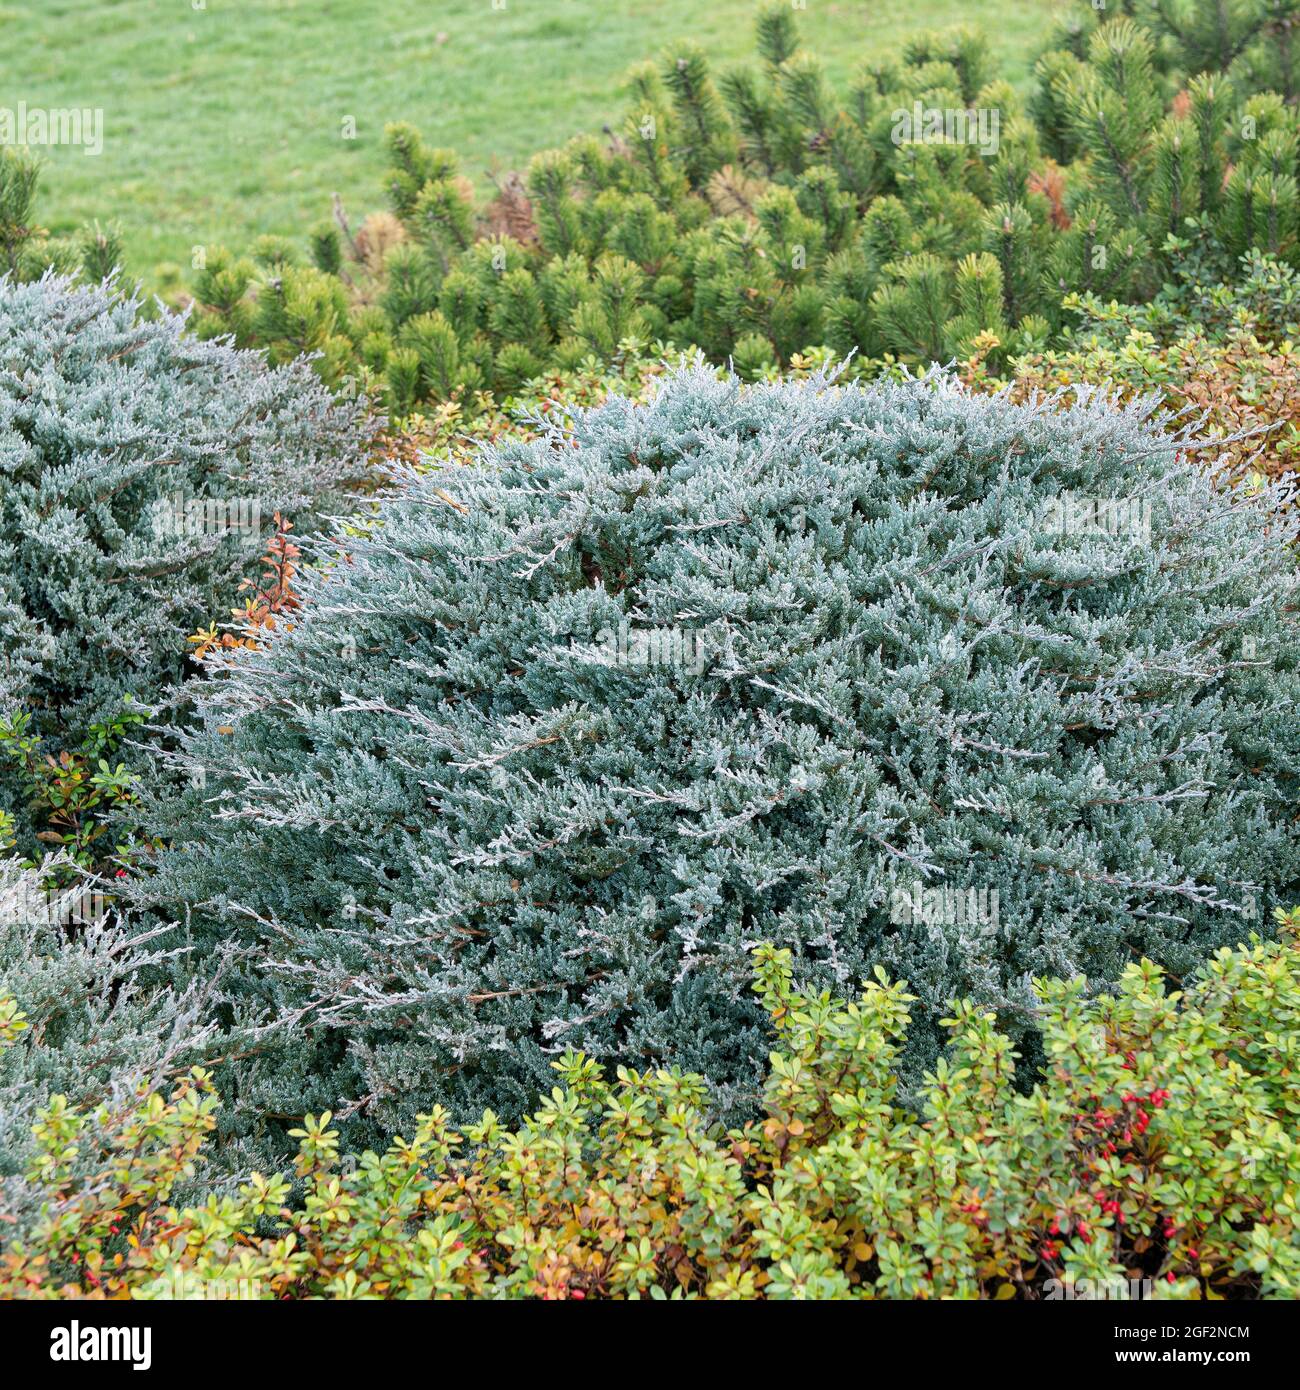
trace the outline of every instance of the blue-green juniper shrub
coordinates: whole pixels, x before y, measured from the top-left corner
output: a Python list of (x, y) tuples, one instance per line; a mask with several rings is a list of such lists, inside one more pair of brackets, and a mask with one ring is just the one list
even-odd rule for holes
[(320, 551), (294, 625), (260, 650), (219, 654), (217, 675), (194, 689), (200, 721), (145, 791), (150, 829), (172, 843), (133, 888), (141, 907), (180, 923), (199, 964), (233, 946), (249, 963), (231, 973), (225, 1017), (239, 1062), (228, 1124), (330, 1106), (346, 1120), (399, 1130), (432, 1102), (517, 1115), (567, 1046), (642, 1069), (675, 1064), (706, 1075), (729, 1116), (750, 1108), (771, 1039), (749, 989), (751, 948), (767, 939), (790, 951), (798, 978), (843, 991), (881, 965), (917, 995), (908, 1076), (935, 1057), (947, 1000), (970, 995), (1022, 1042), (1033, 1039), (1036, 975), (1110, 981), (1143, 955), (1181, 976), (1295, 897), (1300, 859), (1294, 808), (1300, 747), (1294, 524), (1272, 509), (1276, 497), (1215, 489), (1187, 431), (1163, 432), (1148, 401), (1120, 408), (1100, 396), (1027, 405), (966, 393), (946, 375), (864, 387), (829, 380), (747, 386), (701, 367), (674, 374), (647, 405), (614, 399), (535, 441), (485, 447), (474, 463), (406, 472), (372, 524), (353, 525)]
[[(110, 281), (91, 287), (52, 273), (30, 284), (0, 277), (0, 717), (29, 716), (28, 734), (41, 740), (41, 756), (76, 747), (95, 723), (120, 714), (125, 695), (149, 704), (187, 671), (186, 635), (201, 623), (228, 617), (244, 579), (254, 578), (277, 512), (290, 516), (300, 531), (339, 506), (345, 486), (365, 473), (368, 425), (363, 402), (336, 403), (304, 360), (272, 371), (261, 354), (189, 337), (181, 315), (141, 316), (141, 303)], [(30, 788), (7, 760), (0, 767), (0, 803), (15, 819), (20, 848), (30, 853), (35, 820), (23, 810)]]

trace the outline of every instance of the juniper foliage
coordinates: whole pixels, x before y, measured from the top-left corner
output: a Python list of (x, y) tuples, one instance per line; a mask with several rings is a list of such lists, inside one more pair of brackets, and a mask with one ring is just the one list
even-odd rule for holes
[[(199, 1022), (208, 1005), (199, 990), (155, 991), (143, 985), (143, 974), (169, 968), (176, 948), (161, 948), (156, 934), (126, 931), (114, 920), (98, 887), (84, 881), (68, 891), (50, 891), (53, 880), (68, 866), (51, 856), (37, 869), (24, 868), (13, 855), (0, 858), (0, 1023), (7, 1013), (22, 1022), (8, 1047), (0, 1032), (0, 1223), (17, 1222), (20, 1230), (37, 1214), (44, 1193), (24, 1178), (37, 1147), (31, 1128), (53, 1095), (63, 1095), (74, 1105), (127, 1102), (139, 1088), (164, 1084), (179, 1058), (199, 1056), (209, 1027)], [(86, 1165), (74, 1154), (66, 1155), (79, 1175)]]
[[(347, 533), (348, 556), (309, 577), (299, 621), (264, 650), (228, 653), (218, 676), (193, 686), (201, 723), (150, 780), (148, 820), (171, 846), (133, 889), (140, 906), (177, 919), (198, 954), (232, 941), (258, 962), (228, 998), (258, 1035), (238, 1073), (237, 1124), (322, 1105), (399, 1130), (434, 1097), (460, 1111), (519, 1112), (566, 1046), (642, 1068), (676, 1064), (707, 1075), (732, 1116), (750, 1104), (769, 1040), (748, 988), (750, 948), (766, 939), (790, 950), (801, 979), (847, 988), (880, 963), (919, 997), (910, 1074), (934, 1056), (948, 999), (964, 993), (995, 1009), (1021, 1040), (1032, 1030), (1032, 975), (1113, 979), (1140, 954), (1181, 974), (1295, 893), (1300, 843), (1292, 811), (1300, 762), (1294, 568), (1284, 519), (1260, 525), (1263, 500), (1214, 490), (1183, 432), (1161, 433), (1149, 402), (1119, 410), (1099, 398), (1032, 406), (968, 395), (944, 375), (868, 388), (813, 381), (747, 387), (700, 367), (673, 375), (648, 406), (613, 400), (532, 443), (486, 448), (477, 463), (407, 473), (374, 526)], [(1063, 498), (1139, 499), (1150, 525), (1091, 533), (1058, 524)], [(910, 911), (916, 888), (997, 893), (997, 913)]]
[[(277, 510), (305, 526), (364, 465), (365, 420), (360, 404), (336, 404), (304, 362), (269, 371), (259, 354), (192, 340), (178, 315), (142, 319), (138, 301), (107, 283), (85, 288), (52, 273), (33, 283), (0, 282), (0, 713), (26, 709), (47, 753), (76, 744), (94, 721), (119, 712), (125, 694), (148, 702), (185, 671), (187, 632), (229, 612), (243, 578), (252, 577)], [(0, 799), (21, 822), (22, 791), (14, 779), (0, 782)]]

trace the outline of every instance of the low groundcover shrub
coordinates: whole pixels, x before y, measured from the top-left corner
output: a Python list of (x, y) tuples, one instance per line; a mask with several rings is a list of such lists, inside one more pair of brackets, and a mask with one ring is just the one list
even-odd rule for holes
[(1294, 484), (1300, 450), (1300, 321), (1300, 283), (1291, 265), (1256, 255), (1242, 257), (1237, 279), (1217, 284), (1193, 261), (1148, 305), (1127, 305), (1089, 295), (1067, 297), (1066, 306), (1080, 315), (1080, 325), (1062, 348), (1019, 358), (1009, 381), (988, 375), (983, 362), (975, 357), (963, 367), (969, 382), (989, 388), (1010, 384), (1017, 397), (1030, 398), (1037, 392), (1075, 385), (1087, 391), (1101, 385), (1111, 394), (1140, 396), (1158, 392), (1173, 418), (1196, 418), (1202, 435), (1222, 438), (1224, 444), (1209, 455), (1216, 472), (1226, 478), (1267, 477)]
[(485, 1106), (519, 1115), (565, 1048), (644, 1069), (676, 1065), (705, 1075), (725, 1116), (751, 1114), (768, 1042), (748, 985), (751, 947), (765, 939), (790, 952), (800, 982), (844, 989), (882, 964), (918, 998), (906, 1075), (933, 1061), (950, 998), (971, 996), (1020, 1042), (1033, 1033), (1033, 976), (1114, 980), (1140, 955), (1183, 975), (1288, 899), (1300, 875), (1294, 780), (1300, 755), (1293, 525), (1259, 497), (1215, 490), (1183, 433), (1161, 431), (1140, 403), (1119, 410), (1102, 399), (1028, 406), (966, 393), (945, 376), (863, 389), (826, 380), (747, 387), (701, 368), (673, 373), (646, 406), (616, 399), (533, 441), (485, 449), (475, 462), (408, 473), (373, 524), (347, 528), (304, 584), (295, 624), (259, 650), (214, 654), (211, 678), (195, 684), (197, 725), (149, 780), (144, 817), (166, 845), (134, 883), (135, 904), (180, 924), (199, 971), (239, 953), (222, 989), (240, 1077), (228, 1124), (265, 1133), (267, 1115), (325, 1108), (408, 1132), (421, 1096), (437, 1096), (458, 1119)]
[[(238, 1190), (180, 1210), (168, 1205), (174, 1184), (191, 1176), (214, 1124), (218, 1100), (204, 1071), (186, 1074), (170, 1097), (144, 1091), (135, 1105), (86, 1113), (57, 1096), (39, 1121), (31, 1181), (45, 1199), (39, 1222), (0, 1257), (0, 1296), (52, 1298), (757, 1298), (1294, 1298), (1300, 1295), (1300, 1150), (1294, 1132), (1300, 1105), (1300, 910), (1278, 915), (1286, 937), (1217, 953), (1184, 992), (1172, 991), (1149, 960), (1128, 966), (1115, 993), (1088, 999), (1081, 980), (1038, 986), (1047, 1071), (1028, 1096), (1013, 1087), (1016, 1053), (989, 1013), (965, 1003), (953, 1009), (950, 1052), (925, 1079), (920, 1115), (898, 1105), (896, 1070), (911, 997), (882, 974), (854, 1004), (792, 991), (790, 953), (759, 948), (756, 985), (776, 1035), (760, 1120), (726, 1134), (706, 1123), (704, 1081), (677, 1071), (619, 1072), (615, 1081), (575, 1051), (552, 1063), (562, 1082), (515, 1133), (490, 1113), (458, 1134), (441, 1106), (418, 1118), (412, 1137), (344, 1166), (329, 1114), (305, 1119), (294, 1174), (252, 1175)], [(22, 1011), (0, 997), (0, 1047), (22, 1035)], [(74, 1156), (90, 1161), (90, 1177), (71, 1175)]]
[(11, 733), (20, 713), (29, 721), (0, 753), (0, 807), (14, 817), (20, 848), (31, 855), (36, 826), (26, 807), (34, 792), (27, 756), (8, 757), (11, 742), (36, 738), (35, 763), (73, 748), (121, 712), (125, 695), (149, 703), (186, 669), (185, 632), (235, 604), (241, 580), (253, 575), (277, 511), (306, 524), (314, 513), (336, 507), (343, 486), (363, 471), (368, 428), (361, 403), (337, 404), (304, 362), (269, 371), (260, 354), (189, 337), (182, 318), (165, 312), (153, 322), (140, 317), (140, 303), (111, 284), (84, 286), (52, 273), (31, 284), (0, 277), (0, 715)]
[[(64, 865), (54, 858), (32, 871), (12, 856), (0, 856), (0, 1045), (0, 1084), (0, 1244), (12, 1234), (7, 1221), (25, 1224), (39, 1211), (42, 1192), (23, 1180), (37, 1146), (32, 1127), (54, 1094), (74, 1108), (92, 1110), (102, 1103), (117, 1111), (131, 1100), (139, 1086), (162, 1085), (180, 1064), (178, 1057), (201, 1055), (205, 1028), (194, 1021), (204, 1012), (202, 999), (186, 992), (148, 991), (143, 986), (143, 972), (166, 962), (168, 952), (146, 933), (127, 933), (104, 909), (104, 895), (79, 883), (58, 893), (48, 889)], [(89, 1178), (93, 1154), (65, 1154), (69, 1180)]]

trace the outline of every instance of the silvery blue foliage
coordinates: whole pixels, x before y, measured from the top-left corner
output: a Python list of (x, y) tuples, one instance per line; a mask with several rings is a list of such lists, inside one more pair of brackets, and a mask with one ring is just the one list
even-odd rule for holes
[(177, 947), (159, 948), (159, 932), (125, 932), (107, 909), (104, 895), (93, 886), (48, 892), (51, 870), (69, 865), (54, 858), (35, 871), (24, 868), (13, 855), (0, 857), (0, 997), (11, 996), (25, 1015), (27, 1026), (13, 1046), (0, 1046), (0, 1223), (9, 1239), (14, 1233), (10, 1222), (26, 1223), (49, 1195), (41, 1184), (24, 1181), (36, 1148), (31, 1128), (53, 1095), (63, 1094), (75, 1108), (129, 1103), (141, 1083), (170, 1090), (170, 1079), (183, 1064), (199, 1061), (211, 1022), (201, 1023), (216, 977), (180, 990), (148, 990), (141, 976), (167, 970)]
[(87, 724), (118, 708), (127, 693), (147, 702), (186, 670), (186, 637), (198, 624), (228, 618), (242, 579), (255, 577), (277, 509), (304, 527), (363, 466), (365, 433), (359, 404), (336, 404), (305, 363), (269, 371), (259, 354), (187, 337), (182, 317), (163, 311), (155, 321), (139, 317), (140, 303), (110, 283), (87, 287), (50, 273), (36, 283), (0, 279), (0, 713), (24, 707), (55, 748), (84, 734)]
[(175, 842), (134, 889), (143, 905), (182, 923), (198, 953), (232, 942), (255, 958), (228, 997), (242, 1028), (256, 1034), (239, 1079), (240, 1105), (289, 1115), (326, 1103), (397, 1129), (433, 1102), (512, 1113), (528, 1105), (566, 1046), (641, 1068), (676, 1064), (708, 1074), (733, 1116), (746, 1107), (769, 1042), (750, 993), (750, 948), (764, 939), (792, 948), (802, 975), (844, 990), (880, 964), (918, 996), (915, 1066), (931, 1059), (948, 998), (972, 994), (1029, 1037), (1032, 975), (1113, 977), (1143, 954), (1180, 973), (1265, 921), (1300, 880), (1300, 843), (1294, 813), (1300, 741), (1294, 528), (1259, 499), (1215, 490), (1181, 434), (1162, 432), (1147, 402), (1121, 409), (1101, 398), (1027, 405), (967, 394), (947, 376), (865, 388), (820, 381), (747, 387), (698, 368), (674, 375), (648, 406), (615, 399), (533, 443), (485, 448), (474, 465), (407, 473), (374, 524), (344, 537), (348, 553), (309, 577), (301, 620), (263, 651), (238, 653), (195, 692), (203, 724), (157, 774), (151, 829)]

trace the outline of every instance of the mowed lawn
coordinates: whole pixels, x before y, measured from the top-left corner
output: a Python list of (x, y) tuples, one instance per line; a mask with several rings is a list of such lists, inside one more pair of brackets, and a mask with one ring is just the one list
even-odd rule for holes
[[(152, 281), (161, 262), (188, 273), (192, 246), (243, 245), (260, 232), (295, 235), (326, 214), (336, 190), (354, 215), (382, 206), (382, 127), (391, 120), (412, 120), (432, 142), (459, 151), (464, 172), (486, 187), (486, 170), (520, 167), (532, 153), (620, 115), (625, 71), (673, 38), (690, 36), (721, 65), (752, 57), (754, 0), (495, 0), (381, 0), (0, 0), (0, 106), (103, 108), (105, 148), (97, 158), (75, 148), (48, 149), (38, 217), (56, 233), (95, 219), (115, 219), (123, 227), (128, 271)], [(1057, 0), (1023, 0), (1015, 5), (934, 0), (809, 0), (797, 16), (805, 40), (837, 81), (920, 28), (983, 23), (1007, 75), (1025, 81)]]

